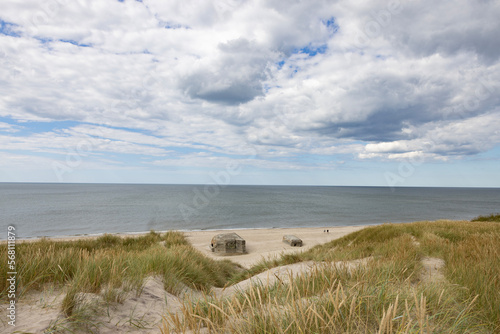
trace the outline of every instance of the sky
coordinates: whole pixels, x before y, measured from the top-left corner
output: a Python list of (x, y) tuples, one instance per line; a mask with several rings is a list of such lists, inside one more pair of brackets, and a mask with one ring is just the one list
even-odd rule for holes
[(388, 186), (500, 187), (500, 8), (499, 0), (414, 1), (400, 0), (319, 1), (201, 0), (123, 0), (3, 0), (0, 13), (0, 182), (41, 182), (237, 184)]

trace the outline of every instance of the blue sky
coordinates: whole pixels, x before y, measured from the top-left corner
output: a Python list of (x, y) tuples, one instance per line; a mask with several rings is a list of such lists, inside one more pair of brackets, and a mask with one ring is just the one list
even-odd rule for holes
[(224, 1), (119, 1), (5, 0), (0, 15), (0, 182), (200, 183), (399, 186), (439, 186), (500, 187), (500, 46), (498, 40), (500, 5), (495, 1), (440, 3), (429, 1), (367, 1), (357, 2), (228, 0)]

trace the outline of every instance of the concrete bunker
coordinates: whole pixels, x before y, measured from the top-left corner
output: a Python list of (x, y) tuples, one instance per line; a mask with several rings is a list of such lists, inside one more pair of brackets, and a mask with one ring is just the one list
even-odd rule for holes
[(235, 233), (226, 233), (222, 234), (219, 234), (213, 237), (211, 243), (210, 247), (212, 252), (224, 254), (241, 254), (246, 253), (246, 244), (245, 240)]
[(303, 244), (302, 240), (294, 235), (284, 235), (283, 238), (283, 242), (287, 243), (293, 247), (301, 247)]

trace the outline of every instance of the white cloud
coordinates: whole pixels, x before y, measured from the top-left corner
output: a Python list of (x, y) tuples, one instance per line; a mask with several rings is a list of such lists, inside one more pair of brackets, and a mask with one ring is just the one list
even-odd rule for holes
[[(351, 159), (402, 159), (419, 156), (428, 159), (457, 159), (489, 150), (500, 144), (497, 121), (500, 117), (500, 46), (495, 41), (499, 26), (500, 5), (493, 1), (443, 3), (395, 1), (330, 2), (320, 1), (174, 1), (80, 1), (50, 0), (46, 2), (7, 0), (2, 5), (1, 21), (9, 23), (9, 31), (0, 32), (0, 115), (10, 121), (0, 123), (2, 145), (8, 149), (62, 154), (69, 147), (75, 147), (82, 138), (94, 138), (97, 152), (141, 155), (164, 164), (180, 163), (195, 166), (225, 164), (220, 154), (246, 156), (256, 153), (260, 158), (249, 164), (265, 168), (304, 168), (297, 157), (309, 155), (351, 155)], [(38, 131), (29, 127), (34, 122), (74, 121), (66, 129), (55, 131)], [(26, 135), (12, 136), (22, 122), (29, 131)], [(160, 159), (173, 153), (182, 151), (183, 160)], [(277, 161), (277, 156), (289, 162)]]
[(0, 122), (0, 132), (14, 133), (20, 131), (21, 127), (6, 123), (2, 122)]
[(43, 152), (47, 153), (63, 155), (80, 153), (85, 156), (92, 155), (98, 155), (103, 152), (110, 153), (158, 156), (165, 156), (169, 151), (159, 147), (154, 147), (147, 145), (136, 144), (127, 140), (111, 140), (105, 137), (95, 137), (76, 132), (68, 131), (68, 134), (57, 132), (47, 132), (28, 136), (16, 137), (0, 135), (0, 145), (4, 150), (15, 151), (29, 151), (39, 153)]

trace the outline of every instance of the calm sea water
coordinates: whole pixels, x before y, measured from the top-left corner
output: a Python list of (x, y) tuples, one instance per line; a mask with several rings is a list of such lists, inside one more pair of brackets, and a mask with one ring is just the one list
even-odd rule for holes
[(500, 212), (500, 188), (403, 188), (365, 187), (273, 186), (252, 186), (154, 185), (92, 184), (36, 184), (0, 183), (0, 208), (3, 231), (0, 238), (6, 239), (7, 225), (15, 225), (19, 238), (30, 238), (44, 236), (61, 236), (105, 233), (177, 230), (234, 229), (285, 227), (326, 227), (444, 219), (468, 220), (478, 215)]

